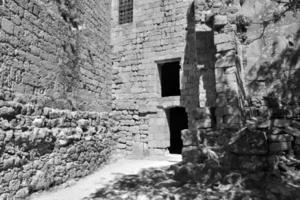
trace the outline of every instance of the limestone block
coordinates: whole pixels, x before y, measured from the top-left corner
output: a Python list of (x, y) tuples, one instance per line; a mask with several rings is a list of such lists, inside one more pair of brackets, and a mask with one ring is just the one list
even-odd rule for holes
[(287, 134), (282, 134), (276, 135), (270, 134), (272, 135), (268, 135), (268, 139), (272, 142), (286, 142), (293, 141), (293, 137), (291, 135)]
[(118, 143), (117, 146), (118, 149), (125, 149), (126, 148), (126, 144), (124, 144)]
[(217, 52), (222, 52), (226, 51), (233, 50), (236, 48), (235, 44), (232, 42), (224, 42), (226, 43), (217, 44), (216, 46)]
[(208, 128), (212, 127), (212, 123), (211, 118), (206, 118), (199, 120), (195, 121), (195, 124), (197, 128)]
[(87, 129), (89, 125), (89, 120), (83, 119), (81, 119), (77, 121), (77, 125), (84, 130), (88, 130)]
[(203, 108), (197, 108), (192, 110), (191, 115), (194, 120), (204, 119), (210, 116), (211, 115), (209, 107), (205, 107)]
[(45, 119), (43, 118), (37, 118), (33, 120), (32, 125), (36, 127), (39, 127), (40, 128), (44, 126)]
[(1, 107), (0, 110), (0, 117), (6, 118), (11, 117), (13, 117), (15, 114), (15, 110), (11, 107)]
[(35, 190), (39, 190), (44, 189), (50, 188), (49, 187), (53, 181), (53, 179), (54, 177), (49, 174), (48, 174), (45, 172), (41, 171), (37, 171), (37, 172), (32, 179), (31, 184), (30, 182), (30, 186)]
[(3, 165), (3, 169), (8, 169), (13, 167), (14, 166), (14, 162), (15, 160), (12, 156), (11, 158), (4, 160)]
[(4, 141), (7, 142), (11, 141), (14, 135), (14, 134), (13, 130), (8, 130), (10, 131), (6, 131), (6, 136)]
[(182, 156), (183, 162), (187, 163), (188, 162), (196, 163), (199, 159), (200, 155), (200, 151), (197, 146), (190, 146), (186, 147), (183, 147), (182, 152)]
[(23, 188), (17, 191), (17, 194), (16, 192), (15, 197), (20, 199), (24, 199), (29, 195), (29, 191), (28, 187), (24, 187), (26, 188)]
[(217, 82), (216, 85), (216, 92), (218, 93), (222, 93), (227, 91), (231, 89), (230, 88), (228, 84), (225, 83), (227, 82)]
[(20, 180), (12, 180), (11, 182), (10, 180), (9, 186), (9, 190), (12, 191), (17, 191), (20, 187)]
[(235, 66), (236, 62), (236, 56), (234, 52), (232, 51), (228, 53), (224, 56), (220, 58), (218, 58), (215, 64), (216, 69), (217, 68), (220, 68), (225, 67), (225, 68), (233, 66)]
[(8, 130), (12, 128), (11, 124), (6, 120), (0, 120), (0, 128), (4, 130), (4, 131)]
[(2, 18), (1, 27), (5, 32), (9, 34), (13, 34), (14, 32), (14, 24), (9, 20), (5, 18)]
[(214, 25), (217, 26), (226, 26), (224, 25), (228, 24), (228, 17), (225, 15), (215, 15), (214, 18)]
[(197, 146), (197, 132), (195, 131), (191, 131), (187, 129), (185, 129), (181, 131), (181, 138), (183, 142), (183, 146)]
[(270, 143), (269, 148), (270, 152), (275, 153), (282, 151), (285, 151), (291, 149), (291, 142), (272, 142), (274, 143)]
[(282, 128), (286, 127), (290, 125), (290, 120), (282, 119), (275, 119), (273, 123), (274, 127)]
[(294, 128), (290, 126), (286, 126), (283, 130), (284, 132), (288, 133), (288, 134), (293, 136), (296, 137), (300, 137), (300, 130), (296, 128)]

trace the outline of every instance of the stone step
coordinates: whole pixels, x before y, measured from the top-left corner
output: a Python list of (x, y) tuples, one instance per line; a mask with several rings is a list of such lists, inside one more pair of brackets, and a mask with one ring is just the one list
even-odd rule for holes
[(291, 149), (291, 142), (273, 142), (275, 143), (270, 143), (269, 148), (270, 152), (276, 152), (285, 151)]

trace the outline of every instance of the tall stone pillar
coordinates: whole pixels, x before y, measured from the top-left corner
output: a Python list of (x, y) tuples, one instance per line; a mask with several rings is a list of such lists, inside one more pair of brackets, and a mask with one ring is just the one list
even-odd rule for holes
[(200, 76), (199, 79), (199, 96), (200, 108), (206, 108), (211, 111), (210, 116), (211, 120), (216, 120), (215, 124), (217, 128), (226, 128), (239, 127), (241, 122), (241, 115), (239, 103), (239, 87), (238, 80), (240, 79), (236, 63), (237, 45), (235, 33), (235, 25), (229, 23), (227, 15), (220, 11), (222, 4), (217, 4), (217, 2), (209, 2), (202, 0), (195, 0), (195, 21), (196, 43), (197, 64)]

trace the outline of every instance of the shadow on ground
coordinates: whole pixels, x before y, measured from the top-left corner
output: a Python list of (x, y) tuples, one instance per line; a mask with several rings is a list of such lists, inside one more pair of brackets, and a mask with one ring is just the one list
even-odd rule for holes
[(211, 160), (201, 164), (178, 164), (162, 168), (152, 168), (144, 170), (136, 175), (128, 175), (122, 176), (111, 183), (100, 189), (90, 197), (85, 199), (95, 200), (102, 199), (112, 199), (116, 200), (120, 199), (133, 200), (190, 200), (192, 199), (207, 200), (294, 200), (300, 198), (300, 173), (296, 169), (283, 172), (266, 172), (262, 171), (253, 173), (246, 172), (225, 170), (217, 163)]

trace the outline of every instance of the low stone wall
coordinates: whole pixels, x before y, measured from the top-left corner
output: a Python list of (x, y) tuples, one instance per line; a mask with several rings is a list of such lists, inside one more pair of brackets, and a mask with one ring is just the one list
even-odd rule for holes
[[(188, 130), (183, 130), (182, 133), (183, 147), (182, 154), (184, 162), (201, 163), (208, 159), (218, 160), (218, 162), (222, 162), (222, 166), (230, 168), (230, 169), (248, 171), (271, 170), (275, 170), (281, 167), (285, 161), (284, 157), (289, 159), (293, 162), (300, 157), (300, 114), (299, 109), (294, 110), (294, 115), (285, 115), (284, 110), (280, 109), (276, 110), (272, 109), (267, 109), (264, 114), (257, 112), (255, 116), (245, 122), (244, 127), (239, 129), (227, 128), (222, 129), (200, 128), (194, 131)], [(201, 124), (205, 124), (205, 116), (200, 116), (199, 112), (203, 113), (203, 110), (197, 110), (199, 117), (195, 123)]]
[(74, 112), (66, 110), (58, 110), (39, 106), (32, 104), (21, 104), (22, 100), (17, 101), (9, 94), (1, 93), (0, 98), (0, 199), (23, 199), (31, 193), (40, 190), (46, 189), (52, 186), (64, 183), (68, 180), (85, 176), (93, 171), (110, 158), (115, 148), (115, 140), (117, 140), (111, 129), (114, 123), (110, 118), (108, 113), (80, 112)]

